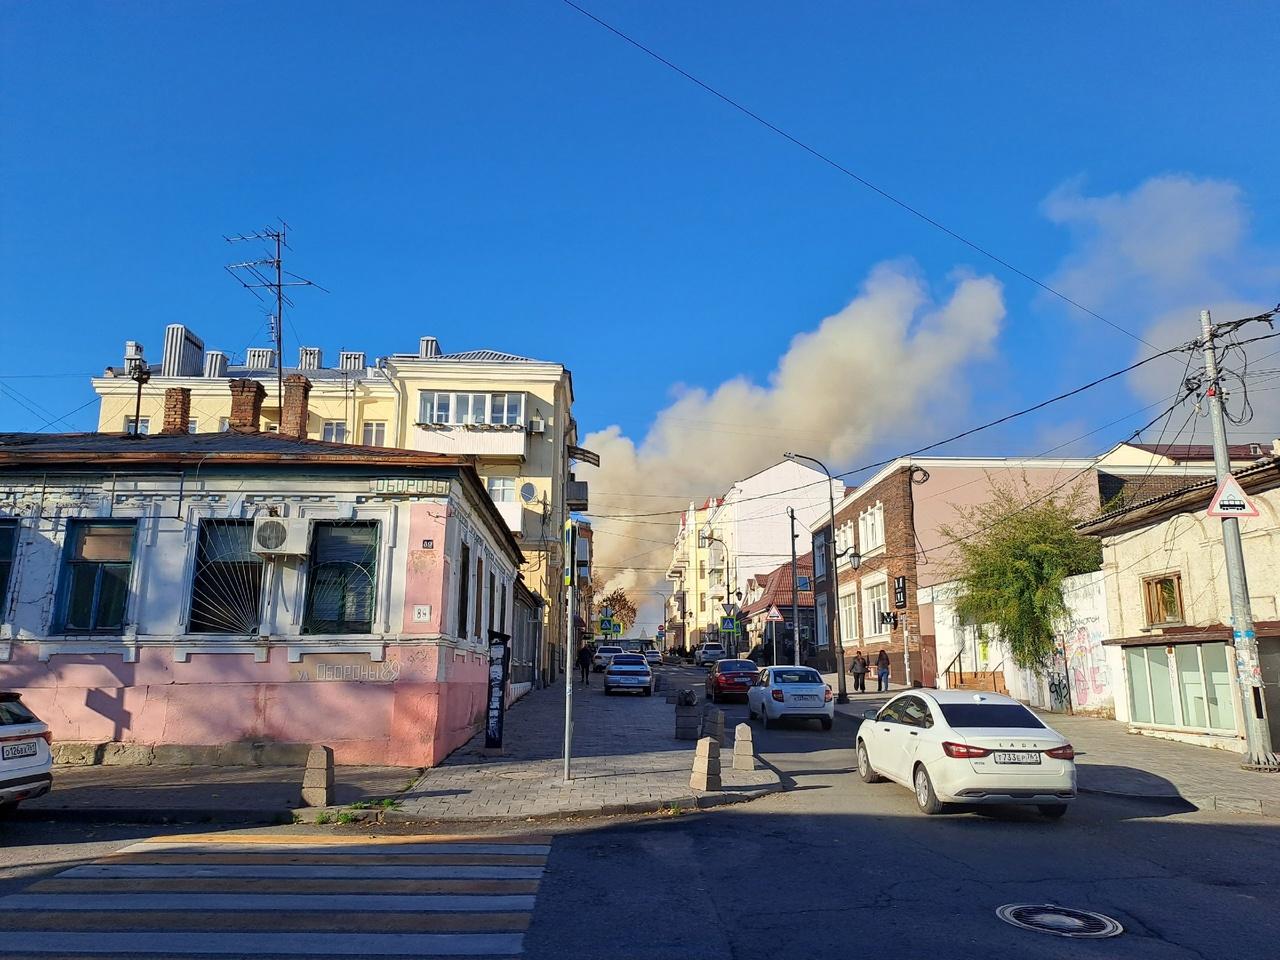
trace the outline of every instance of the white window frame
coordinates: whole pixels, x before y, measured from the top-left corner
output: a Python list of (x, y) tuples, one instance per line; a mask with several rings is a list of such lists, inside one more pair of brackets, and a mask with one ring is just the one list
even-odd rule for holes
[[(489, 393), (489, 422), (498, 425), (519, 425), (523, 423), (524, 417), (524, 392), (519, 392)], [(516, 408), (513, 414), (510, 407), (512, 399), (516, 400)]]
[[(149, 435), (149, 428), (150, 418), (145, 416), (138, 418), (136, 422), (140, 425), (136, 435)], [(135, 431), (133, 426), (135, 422), (135, 417), (128, 416), (124, 418), (123, 432), (128, 435), (134, 435)]]
[(841, 634), (841, 640), (846, 643), (851, 640), (857, 640), (861, 635), (858, 620), (858, 601), (856, 592), (850, 591), (841, 593), (838, 607), (839, 611)]
[[(891, 632), (889, 625), (880, 623), (880, 612), (890, 612), (889, 586), (886, 578), (860, 585), (863, 634), (867, 638), (887, 635)], [(871, 592), (883, 590), (883, 598), (870, 598)]]
[[(494, 503), (514, 503), (516, 499), (516, 477), (492, 476), (486, 482), (486, 489)], [(494, 492), (506, 493), (510, 496), (504, 496), (500, 499)]]
[(369, 420), (362, 423), (362, 446), (386, 446), (386, 421), (373, 421)]
[(829, 552), (830, 548), (830, 538), (833, 531), (827, 531), (823, 537), (821, 548), (814, 551), (814, 579), (825, 577), (827, 573)]
[(187, 430), (188, 434), (194, 434), (198, 432), (198, 426), (199, 422), (197, 418), (189, 418), (187, 422)]
[(860, 513), (858, 520), (858, 533), (861, 555), (866, 557), (885, 547), (884, 512), (882, 502), (877, 502), (875, 505)]
[(347, 442), (346, 421), (323, 421), (321, 435), (321, 439), (326, 442), (341, 443)]

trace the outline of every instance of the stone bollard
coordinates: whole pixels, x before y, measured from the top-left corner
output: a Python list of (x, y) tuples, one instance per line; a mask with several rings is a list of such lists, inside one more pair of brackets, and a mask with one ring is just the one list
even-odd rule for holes
[(653, 684), (653, 688), (655, 693), (664, 691), (666, 686), (666, 677), (659, 674), (654, 677)]
[(754, 753), (753, 733), (750, 724), (743, 723), (736, 726), (732, 766), (735, 771), (754, 771), (758, 769)]
[(725, 739), (725, 722), (723, 710), (714, 709), (708, 712), (704, 720), (704, 734), (713, 737), (719, 745), (723, 746)]
[(302, 787), (302, 802), (304, 806), (319, 807), (331, 806), (333, 799), (334, 773), (334, 759), (332, 749), (326, 746), (316, 745), (309, 751), (305, 768)]
[(690, 689), (679, 690), (676, 695), (675, 738), (679, 740), (697, 740), (700, 732), (700, 709), (697, 703), (696, 694)]
[(717, 791), (722, 789), (720, 759), (720, 744), (710, 737), (704, 737), (697, 742), (690, 783), (692, 789), (702, 791)]

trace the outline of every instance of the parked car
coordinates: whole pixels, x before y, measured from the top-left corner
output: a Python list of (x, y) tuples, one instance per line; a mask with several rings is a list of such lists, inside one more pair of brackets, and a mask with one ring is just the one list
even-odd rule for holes
[(726, 651), (723, 645), (717, 642), (707, 642), (699, 646), (695, 652), (694, 657), (695, 664), (699, 666), (706, 666), (726, 656)]
[(650, 648), (645, 650), (643, 654), (648, 664), (653, 665), (658, 665), (662, 664), (663, 660), (662, 654), (655, 648)]
[(948, 802), (983, 804), (1028, 804), (1037, 806), (1041, 814), (1054, 820), (1063, 816), (1077, 791), (1073, 746), (1017, 700), (995, 693), (919, 690), (898, 695), (877, 711), (867, 711), (858, 732), (856, 746), (860, 777), (869, 784), (887, 778), (911, 789), (922, 813), (938, 814)]
[(638, 654), (619, 653), (614, 655), (605, 671), (604, 682), (604, 693), (611, 696), (615, 691), (643, 692), (644, 696), (651, 696), (653, 691), (653, 676), (651, 668), (644, 657)]
[(784, 666), (771, 666), (760, 670), (747, 695), (749, 718), (759, 716), (766, 729), (783, 718), (818, 720), (824, 730), (832, 729), (834, 717), (834, 703), (832, 691), (815, 669), (806, 667)]
[(0, 691), (0, 815), (12, 812), (21, 801), (44, 795), (52, 788), (52, 767), (51, 736), (48, 726), (23, 704), (18, 693)]
[(599, 646), (592, 658), (592, 668), (593, 672), (601, 672), (605, 670), (613, 656), (624, 652), (622, 646)]
[(750, 660), (740, 659), (723, 659), (715, 662), (709, 671), (705, 683), (705, 695), (711, 702), (716, 703), (723, 697), (731, 695), (747, 695), (759, 670), (758, 666)]

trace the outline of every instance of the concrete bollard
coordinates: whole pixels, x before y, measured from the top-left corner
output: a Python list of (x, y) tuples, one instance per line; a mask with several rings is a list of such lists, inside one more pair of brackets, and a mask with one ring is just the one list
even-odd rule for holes
[(755, 771), (758, 767), (754, 753), (753, 733), (750, 724), (743, 723), (736, 726), (732, 766), (735, 771)]
[(677, 700), (675, 714), (675, 739), (680, 740), (697, 740), (700, 733), (700, 710), (696, 704), (684, 704)]
[(332, 749), (326, 746), (318, 745), (309, 750), (302, 785), (302, 802), (304, 806), (323, 807), (333, 805), (334, 772), (334, 758)]
[(691, 789), (702, 791), (717, 791), (722, 788), (720, 758), (720, 746), (712, 737), (704, 737), (697, 742), (690, 782)]
[(719, 746), (725, 743), (725, 723), (723, 710), (714, 709), (708, 712), (704, 720), (704, 734), (713, 737)]

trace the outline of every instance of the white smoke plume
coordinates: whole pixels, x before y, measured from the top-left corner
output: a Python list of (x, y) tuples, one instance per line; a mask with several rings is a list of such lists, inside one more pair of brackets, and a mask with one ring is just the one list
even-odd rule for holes
[(648, 628), (662, 618), (654, 588), (663, 581), (679, 519), (676, 515), (622, 519), (608, 517), (682, 510), (691, 501), (723, 493), (735, 481), (780, 460), (790, 448), (824, 459), (832, 468), (845, 467), (876, 440), (912, 434), (934, 416), (948, 421), (965, 407), (964, 368), (990, 354), (1005, 314), (1001, 285), (989, 276), (956, 275), (946, 302), (932, 303), (923, 280), (912, 265), (898, 262), (874, 267), (854, 301), (810, 331), (796, 335), (764, 385), (740, 376), (711, 389), (687, 389), (658, 414), (648, 433), (637, 443), (614, 425), (586, 437), (585, 446), (601, 454), (601, 468), (579, 471), (590, 483), (598, 578), (633, 591)]

